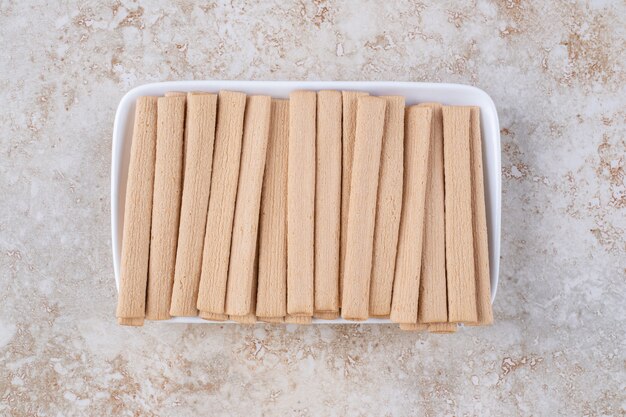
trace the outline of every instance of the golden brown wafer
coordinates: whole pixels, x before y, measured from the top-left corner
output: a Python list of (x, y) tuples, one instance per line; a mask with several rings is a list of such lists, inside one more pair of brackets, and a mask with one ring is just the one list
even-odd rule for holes
[(245, 315), (229, 315), (229, 319), (233, 321), (237, 322), (241, 324), (253, 324), (257, 323), (257, 319), (255, 315), (253, 314), (247, 314)]
[(128, 326), (143, 326), (145, 320), (142, 316), (141, 318), (118, 318), (118, 324)]
[(288, 324), (294, 324), (307, 325), (312, 323), (312, 317), (310, 316), (293, 316), (289, 315), (285, 317), (284, 322)]
[(447, 304), (445, 254), (444, 188), (443, 153), (443, 126), (441, 105), (437, 103), (426, 103), (420, 105), (430, 107), (433, 112), (430, 142), (429, 169), (426, 197), (424, 236), (422, 260), (422, 273), (420, 284), (418, 322), (423, 323), (447, 322)]
[(393, 322), (402, 323), (416, 323), (417, 319), (424, 220), (425, 198), (426, 192), (432, 109), (424, 107), (412, 106), (406, 109), (405, 138), (405, 159), (403, 204), (397, 253), (391, 313), (390, 318)]
[(288, 212), (287, 243), (288, 247), (287, 280), (287, 310), (289, 315), (312, 315), (314, 306), (314, 229), (315, 183), (316, 97), (316, 93), (311, 91), (295, 91), (290, 94), (289, 121), (288, 186)]
[(203, 319), (207, 320), (216, 321), (223, 321), (228, 320), (228, 315), (224, 314), (219, 314), (203, 312), (200, 312), (199, 316)]
[(419, 331), (424, 331), (428, 329), (428, 325), (427, 324), (417, 323), (400, 323), (399, 326), (401, 330), (408, 331), (418, 332)]
[(287, 181), (287, 171), (289, 136), (289, 104), (287, 100), (272, 99), (272, 106), (269, 139), (263, 185), (259, 232), (259, 263), (256, 314), (261, 317), (268, 318), (280, 318), (282, 322), (287, 312)]
[(345, 259), (344, 260), (342, 305), (341, 314), (344, 319), (355, 320), (366, 320), (368, 316), (370, 280), (371, 275), (374, 232), (376, 213), (376, 205), (383, 132), (384, 128), (386, 100), (375, 97), (366, 96), (358, 98), (357, 111), (357, 121), (352, 170), (352, 181), (350, 189), (350, 197)]
[(340, 248), (339, 291), (339, 306), (341, 306), (341, 300), (343, 289), (343, 274), (346, 245), (349, 206), (352, 166), (355, 136), (356, 134), (356, 123), (357, 101), (359, 97), (369, 95), (365, 92), (351, 91), (342, 91), (342, 159), (343, 163), (342, 168), (341, 215)]
[(243, 142), (236, 205), (233, 226), (232, 242), (228, 275), (225, 312), (231, 316), (242, 316), (254, 313), (253, 304), (253, 297), (256, 301), (256, 291), (254, 291), (256, 273), (255, 264), (262, 187), (270, 125), (271, 107), (271, 96), (250, 96), (247, 103), (244, 122)]
[(218, 99), (218, 106), (213, 163), (213, 169), (203, 253), (201, 276), (197, 304), (197, 308), (204, 313), (224, 314), (224, 309), (228, 272), (233, 222), (239, 174), (246, 95), (238, 92), (220, 91)]
[(383, 98), (387, 101), (380, 168), (380, 176), (376, 212), (376, 223), (374, 235), (374, 252), (372, 263), (371, 287), (369, 305), (369, 316), (388, 316), (390, 312), (400, 219), (402, 204), (404, 141), (404, 127), (405, 101), (403, 96), (388, 96)]
[(273, 324), (281, 324), (285, 322), (284, 317), (257, 317), (257, 320), (263, 322)]
[(217, 104), (217, 94), (188, 94), (187, 99), (187, 115), (185, 139), (186, 156), (184, 167), (184, 177), (178, 238), (173, 295), (169, 311), (173, 316), (197, 316), (196, 304), (201, 270), (201, 263), (210, 189)]
[(314, 289), (315, 311), (338, 312), (339, 292), (339, 269), (341, 210), (342, 142), (342, 97), (340, 91), (319, 91), (317, 97), (316, 190), (315, 195), (315, 272)]
[(473, 244), (472, 207), (472, 180), (470, 146), (470, 107), (443, 106), (445, 200), (446, 258), (448, 310), (449, 322), (477, 322), (475, 267)]
[(430, 333), (443, 334), (454, 333), (457, 331), (458, 325), (455, 323), (442, 322), (444, 323), (433, 323), (426, 325), (428, 326), (428, 330)]
[(182, 187), (183, 167), (183, 152), (184, 142), (186, 98), (182, 96), (159, 97), (158, 102), (157, 138), (151, 234), (146, 316), (155, 320), (169, 319), (169, 304), (172, 293), (172, 287), (174, 280)]
[(116, 313), (120, 325), (142, 325), (145, 314), (145, 299), (147, 284), (149, 259), (150, 233), (152, 209), (152, 196), (157, 130), (157, 97), (139, 97), (136, 103), (134, 123), (126, 189), (123, 234), (121, 256), (118, 303)]
[(478, 324), (483, 325), (491, 324), (493, 320), (493, 315), (491, 301), (489, 255), (484, 186), (482, 156), (482, 144), (480, 124), (480, 109), (476, 107), (471, 107), (471, 142), (470, 146), (472, 158), (472, 194), (473, 216), (474, 248), (476, 283)]
[(321, 312), (319, 311), (314, 313), (314, 318), (318, 319), (327, 320), (334, 320), (339, 319), (340, 315), (339, 311), (333, 312)]

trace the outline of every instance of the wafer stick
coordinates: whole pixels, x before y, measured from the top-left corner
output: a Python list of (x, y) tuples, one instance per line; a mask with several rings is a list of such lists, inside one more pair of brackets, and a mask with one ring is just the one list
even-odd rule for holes
[(157, 136), (153, 203), (147, 300), (147, 308), (146, 313), (148, 318), (157, 320), (168, 319), (169, 302), (171, 297), (174, 278), (182, 185), (182, 172), (184, 139), (185, 105), (186, 100), (184, 96), (159, 97), (158, 102)]
[(315, 187), (316, 93), (309, 91), (298, 91), (290, 93), (289, 108), (289, 141), (288, 164), (288, 222), (287, 243), (288, 247), (287, 280), (287, 310), (289, 315), (312, 315), (314, 304), (314, 223)]
[(261, 195), (270, 125), (271, 107), (271, 96), (249, 96), (247, 102), (244, 121), (243, 143), (233, 229), (226, 298), (226, 314), (233, 316), (244, 316), (250, 314), (254, 315), (253, 298), (256, 299), (255, 282), (256, 271), (254, 267), (256, 253)]
[(216, 321), (223, 321), (228, 320), (228, 315), (224, 314), (219, 314), (204, 312), (200, 312), (199, 316), (203, 319), (207, 320)]
[(424, 331), (428, 329), (428, 325), (427, 324), (417, 323), (400, 323), (399, 326), (401, 330), (408, 331), (418, 332), (419, 331)]
[(257, 320), (263, 322), (273, 324), (281, 324), (285, 322), (285, 321), (284, 317), (257, 317)]
[[(182, 166), (183, 178), (183, 185), (184, 187), (185, 165), (186, 156), (187, 136), (188, 131), (185, 127), (183, 146), (183, 162)], [(200, 93), (192, 92), (171, 91), (165, 93), (164, 96), (167, 97), (180, 96), (184, 96), (188, 98), (193, 94), (198, 94)], [(188, 116), (189, 106), (185, 106), (187, 107), (186, 112), (186, 122), (187, 124)], [(169, 316), (169, 304), (168, 309), (167, 315)]]
[(143, 325), (145, 313), (145, 299), (148, 274), (153, 185), (157, 130), (157, 97), (141, 97), (136, 100), (135, 116), (126, 190), (122, 247), (121, 256), (118, 303), (116, 314), (119, 324), (136, 326)]
[(448, 322), (477, 322), (477, 317), (472, 222), (472, 198), (470, 144), (470, 107), (463, 107), (443, 106), (445, 200), (446, 258), (448, 310)]
[(294, 324), (307, 325), (312, 323), (312, 317), (310, 316), (293, 316), (289, 315), (285, 317), (284, 322), (290, 324)]
[[(187, 98), (187, 115), (185, 144), (186, 152), (180, 221), (174, 279), (170, 312), (173, 316), (196, 316), (198, 312), (196, 306), (201, 269), (202, 255), (211, 181), (213, 151), (217, 103), (217, 94), (205, 94), (201, 95), (189, 94)], [(147, 299), (150, 300), (150, 292)]]
[(343, 275), (347, 233), (350, 192), (353, 154), (356, 131), (356, 123), (357, 101), (359, 97), (369, 95), (365, 92), (349, 91), (342, 91), (342, 162), (343, 160), (342, 171), (341, 212), (341, 227), (340, 236), (341, 242), (340, 252), (339, 287), (339, 306), (341, 306), (341, 302), (343, 283)]
[(402, 203), (404, 141), (404, 124), (405, 102), (404, 97), (398, 96), (381, 97), (387, 101), (385, 120), (385, 127), (383, 139), (377, 202), (375, 231), (374, 236), (374, 252), (372, 263), (371, 287), (369, 305), (369, 316), (388, 316), (390, 312), (399, 228)]
[(145, 318), (141, 317), (143, 318), (118, 318), (118, 324), (126, 326), (143, 326), (145, 319)]
[(482, 145), (480, 123), (480, 109), (472, 106), (470, 115), (471, 121), (471, 142), (470, 146), (472, 161), (472, 192), (474, 244), (474, 251), (476, 282), (477, 302), (477, 312), (478, 324), (484, 325), (493, 323), (493, 315), (491, 302), (490, 281), (489, 256), (484, 188), (482, 156)]
[(344, 261), (344, 275), (341, 313), (343, 318), (354, 320), (364, 320), (368, 318), (370, 282), (372, 267), (373, 244), (376, 213), (376, 207), (383, 132), (384, 128), (386, 103), (384, 99), (373, 97), (362, 97), (358, 99), (357, 112), (357, 121), (353, 160), (346, 245), (346, 253)]
[(405, 129), (404, 182), (403, 203), (399, 235), (391, 312), (390, 319), (398, 323), (416, 323), (417, 319), (424, 220), (425, 199), (427, 180), (429, 147), (432, 112), (431, 108), (412, 106), (406, 109)]
[(342, 97), (340, 91), (319, 91), (317, 97), (316, 190), (315, 195), (315, 278), (314, 282), (315, 290), (315, 312), (338, 312), (339, 292), (339, 266), (341, 210), (342, 142)]
[(334, 320), (338, 319), (340, 316), (339, 310), (335, 312), (315, 312), (314, 314), (314, 318), (318, 319), (327, 320)]
[(255, 249), (254, 262), (253, 268), (252, 285), (250, 291), (250, 295), (251, 299), (249, 311), (247, 314), (241, 315), (233, 315), (229, 316), (231, 320), (244, 324), (253, 324), (257, 322), (257, 318), (255, 313), (256, 307), (257, 281), (258, 283), (258, 267), (259, 263), (258, 250), (259, 249), (258, 238), (257, 239), (257, 245)]
[(428, 178), (426, 196), (424, 236), (420, 285), (418, 320), (421, 323), (435, 323), (447, 321), (447, 306), (445, 256), (444, 190), (443, 151), (443, 133), (441, 104), (435, 103), (426, 103), (419, 106), (429, 106), (433, 112), (431, 128)]
[(230, 315), (229, 318), (231, 320), (241, 324), (253, 324), (257, 323), (257, 319), (255, 315), (253, 314), (248, 314), (246, 315), (239, 315), (241, 316), (234, 315)]
[(243, 125), (246, 97), (243, 93), (223, 91), (219, 93), (214, 155), (213, 160), (213, 170), (202, 262), (202, 267), (197, 306), (202, 314), (211, 313), (224, 314), (224, 308), (227, 282), (232, 230), (239, 173), (242, 142)]
[(259, 264), (256, 309), (257, 316), (267, 318), (283, 318), (286, 314), (287, 310), (287, 172), (289, 129), (289, 104), (287, 100), (272, 99), (270, 130), (262, 194), (259, 233)]
[(441, 334), (454, 333), (457, 331), (458, 325), (455, 323), (441, 322), (443, 323), (432, 323), (427, 325), (428, 327), (428, 331), (431, 333)]

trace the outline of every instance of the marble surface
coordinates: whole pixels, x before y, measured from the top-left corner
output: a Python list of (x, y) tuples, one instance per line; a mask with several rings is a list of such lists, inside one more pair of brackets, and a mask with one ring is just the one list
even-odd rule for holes
[[(562, 2), (525, 1), (423, 2), (282, 1), (156, 2), (49, 2), (0, 0), (0, 277), (0, 416), (114, 415), (267, 415), (328, 416), (483, 415), (617, 416), (626, 414), (625, 373), (626, 218), (625, 3), (620, 1)], [(111, 135), (115, 107), (125, 91), (144, 82), (188, 79), (453, 81), (477, 85), (492, 95), (500, 114), (502, 137), (503, 214), (501, 274), (493, 328), (469, 328), (453, 336), (403, 333), (392, 325), (298, 326), (173, 325), (149, 324), (142, 328), (118, 327), (113, 316), (116, 300), (111, 258), (109, 194)]]

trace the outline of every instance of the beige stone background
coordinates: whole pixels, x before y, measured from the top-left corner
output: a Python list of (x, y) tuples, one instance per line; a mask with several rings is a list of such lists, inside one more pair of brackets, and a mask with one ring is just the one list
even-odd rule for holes
[[(364, 416), (452, 415), (461, 416), (624, 416), (626, 412), (625, 298), (626, 290), (625, 84), (626, 8), (624, 1), (472, 1), (468, 2), (348, 1), (238, 1), (72, 2), (0, 1), (0, 416), (120, 415), (211, 416), (231, 415)], [(126, 90), (146, 82), (195, 79), (308, 80), (397, 80), (471, 83), (483, 89), (493, 97), (501, 117), (503, 194), (501, 273), (493, 328), (470, 328), (452, 336), (403, 333), (392, 325), (296, 326), (175, 325), (149, 324), (140, 329), (119, 327), (114, 320), (116, 297), (111, 258), (109, 192), (112, 124), (116, 105)]]

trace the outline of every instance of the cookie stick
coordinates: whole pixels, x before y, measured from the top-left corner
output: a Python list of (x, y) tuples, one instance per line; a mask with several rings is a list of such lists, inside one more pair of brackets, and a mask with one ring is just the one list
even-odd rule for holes
[(407, 108), (405, 122), (405, 159), (403, 203), (402, 210), (398, 244), (391, 313), (390, 318), (393, 322), (402, 323), (416, 323), (417, 319), (424, 220), (424, 215), (430, 135), (432, 112), (430, 108), (412, 106)]
[(126, 188), (123, 235), (121, 255), (119, 289), (118, 303), (116, 314), (119, 323), (125, 325), (143, 325), (145, 313), (145, 300), (148, 272), (153, 187), (157, 129), (157, 97), (138, 97), (136, 104), (130, 158)]
[(285, 317), (284, 322), (288, 324), (294, 324), (307, 325), (312, 323), (312, 317), (310, 316), (295, 316), (289, 315)]
[(403, 96), (388, 96), (383, 98), (387, 101), (380, 167), (380, 176), (376, 210), (376, 222), (374, 236), (374, 253), (372, 261), (371, 287), (369, 305), (369, 314), (373, 317), (384, 317), (390, 315), (395, 264), (402, 203), (404, 140), (404, 123), (405, 101)]
[(257, 323), (257, 319), (253, 312), (249, 314), (243, 315), (230, 315), (229, 318), (231, 320), (241, 324), (253, 324)]
[(256, 313), (260, 320), (265, 321), (269, 318), (280, 318), (282, 322), (287, 310), (287, 172), (289, 121), (289, 104), (287, 100), (272, 99), (270, 131), (262, 193), (259, 232), (259, 263)]
[(171, 305), (169, 309), (171, 314), (175, 316), (197, 316), (196, 304), (201, 270), (201, 263), (210, 189), (217, 103), (217, 94), (188, 94), (187, 99), (187, 116), (185, 142), (186, 154), (184, 169), (184, 177), (175, 271)]
[(433, 323), (427, 324), (427, 329), (429, 333), (441, 334), (454, 333), (457, 331), (458, 325), (455, 323), (444, 322), (440, 323)]
[(223, 321), (228, 320), (228, 315), (224, 314), (222, 314), (212, 313), (199, 311), (199, 317), (205, 320), (216, 321)]
[(373, 249), (380, 161), (385, 118), (386, 100), (375, 97), (359, 97), (357, 107), (357, 120), (353, 159), (345, 258), (344, 260), (342, 304), (341, 314), (344, 319), (357, 320), (364, 320), (368, 318)]
[(253, 278), (251, 290), (251, 302), (250, 311), (248, 314), (240, 315), (233, 315), (229, 316), (230, 319), (236, 322), (243, 324), (255, 324), (258, 320), (255, 313), (256, 307), (256, 301), (258, 273), (258, 246), (257, 244), (253, 273)]
[(399, 326), (400, 329), (406, 331), (418, 332), (419, 331), (424, 331), (428, 329), (428, 325), (427, 324), (417, 323), (400, 323)]
[(472, 210), (472, 198), (470, 144), (470, 107), (443, 106), (444, 155), (445, 207), (447, 293), (448, 303), (448, 322), (477, 322), (473, 241)]
[(422, 254), (422, 273), (420, 284), (418, 323), (438, 323), (447, 321), (447, 305), (445, 255), (444, 189), (443, 152), (443, 133), (441, 104), (435, 103), (424, 103), (419, 106), (429, 106), (433, 112), (431, 128), (428, 180), (427, 184), (423, 249)]
[[(150, 320), (164, 320), (170, 318), (169, 310), (170, 306), (172, 289), (173, 283), (168, 280), (149, 280), (148, 282), (146, 296), (146, 318)], [(165, 92), (164, 97), (168, 97), (179, 96), (186, 97), (188, 93), (176, 91)], [(184, 178), (184, 150), (187, 133), (187, 129), (185, 129), (183, 143), (183, 180)], [(185, 115), (185, 124), (189, 118)]]
[(232, 240), (227, 285), (225, 313), (231, 316), (244, 316), (255, 312), (252, 308), (252, 298), (256, 299), (256, 293), (253, 289), (256, 274), (255, 263), (262, 187), (270, 125), (271, 107), (271, 96), (250, 96), (247, 100), (244, 122), (243, 140), (238, 187), (233, 225)]
[(285, 323), (284, 317), (257, 317), (258, 322), (262, 322), (270, 324), (281, 324)]
[(314, 318), (318, 319), (327, 320), (335, 320), (339, 318), (340, 317), (340, 313), (341, 312), (338, 311), (334, 312), (315, 312), (314, 314)]
[(341, 306), (341, 302), (343, 283), (343, 274), (347, 232), (351, 179), (354, 144), (356, 129), (356, 122), (357, 100), (360, 97), (369, 95), (365, 92), (351, 91), (342, 91), (342, 179), (341, 202), (340, 260), (339, 279), (339, 306)]
[(287, 269), (287, 311), (289, 315), (312, 316), (314, 307), (314, 231), (315, 185), (316, 93), (309, 91), (295, 91), (290, 94), (289, 107), (289, 131), (287, 215), (288, 222), (287, 233), (288, 256)]
[(484, 187), (482, 156), (482, 146), (480, 122), (480, 110), (477, 106), (470, 109), (471, 127), (471, 140), (472, 190), (474, 249), (477, 301), (477, 312), (478, 324), (484, 325), (493, 323), (493, 315), (491, 302), (489, 256)]
[(218, 105), (212, 178), (203, 251), (201, 275), (197, 304), (201, 318), (209, 313), (218, 314), (224, 314), (224, 309), (230, 253), (232, 230), (239, 174), (246, 95), (238, 92), (220, 91), (218, 98)]
[(315, 278), (314, 282), (315, 290), (315, 314), (322, 312), (331, 313), (337, 313), (339, 309), (339, 261), (341, 217), (342, 136), (342, 94), (338, 91), (320, 91), (317, 95), (317, 120), (315, 212)]
[(145, 322), (145, 318), (126, 318), (118, 317), (118, 324), (126, 326), (143, 326), (144, 322)]
[(146, 315), (151, 319), (159, 320), (168, 319), (169, 304), (172, 293), (172, 286), (174, 279), (179, 223), (182, 185), (182, 175), (186, 98), (182, 96), (171, 96), (158, 98), (158, 120), (152, 219)]
[[(232, 320), (242, 324), (255, 324), (258, 320), (255, 312), (256, 308), (256, 300), (257, 282), (259, 266), (259, 260), (258, 256), (254, 260), (254, 272), (252, 284), (252, 293), (251, 304), (250, 308), (251, 312), (247, 314), (239, 315), (241, 316), (227, 316)], [(258, 246), (257, 248), (257, 254), (258, 254)]]

